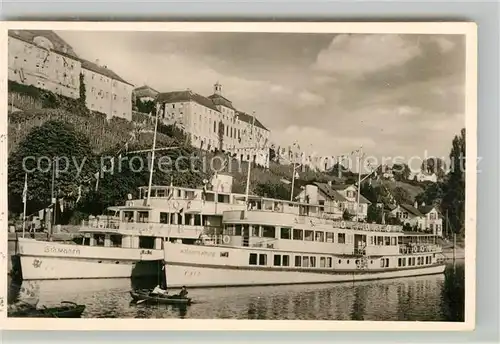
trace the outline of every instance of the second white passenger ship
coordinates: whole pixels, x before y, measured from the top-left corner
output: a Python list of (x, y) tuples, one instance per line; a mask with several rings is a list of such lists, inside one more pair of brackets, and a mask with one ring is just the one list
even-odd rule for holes
[(445, 266), (441, 258), (441, 247), (436, 245), (436, 235), (419, 232), (403, 232), (402, 226), (374, 224), (330, 219), (323, 206), (313, 202), (316, 186), (308, 185), (305, 190), (310, 195), (308, 203), (293, 202), (250, 196), (247, 209), (230, 210), (223, 212), (223, 228), (210, 240), (199, 240), (192, 244), (186, 244), (166, 242), (164, 246), (165, 276), (169, 287), (189, 286), (194, 287), (237, 286), (336, 282), (370, 280), (443, 273)]

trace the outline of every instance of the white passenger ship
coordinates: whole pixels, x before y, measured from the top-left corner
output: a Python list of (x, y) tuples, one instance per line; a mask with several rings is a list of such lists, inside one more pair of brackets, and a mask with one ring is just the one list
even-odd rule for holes
[(91, 278), (113, 278), (149, 276), (157, 276), (159, 272), (159, 261), (163, 260), (163, 241), (190, 244), (194, 244), (204, 233), (211, 234), (218, 228), (222, 228), (222, 215), (224, 211), (245, 210), (244, 202), (237, 198), (238, 194), (232, 194), (232, 176), (218, 174), (212, 181), (213, 188), (209, 190), (184, 188), (171, 186), (152, 186), (149, 207), (146, 202), (148, 186), (139, 188), (139, 199), (127, 200), (124, 206), (109, 207), (107, 214), (84, 221), (79, 232), (83, 235), (83, 244), (74, 244), (18, 238), (17, 256), (23, 280)]
[(445, 267), (441, 257), (441, 250), (434, 235), (417, 232), (403, 232), (401, 226), (374, 224), (328, 219), (321, 205), (310, 204), (257, 197), (250, 197), (248, 210), (228, 210), (223, 213), (223, 228), (212, 241), (197, 241), (195, 245), (166, 242), (164, 246), (165, 273), (168, 287), (178, 287), (184, 285), (190, 287), (200, 287), (320, 283), (369, 280), (442, 273)]

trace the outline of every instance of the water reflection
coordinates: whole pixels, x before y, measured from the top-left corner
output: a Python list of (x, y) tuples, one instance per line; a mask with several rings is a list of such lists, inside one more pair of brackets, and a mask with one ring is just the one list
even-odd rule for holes
[(200, 318), (241, 319), (283, 319), (362, 320), (408, 320), (431, 321), (464, 321), (464, 267), (460, 264), (454, 270), (452, 266), (447, 268), (445, 274), (379, 281), (359, 282), (354, 283), (258, 287), (193, 289), (188, 291), (195, 303), (189, 306), (136, 304), (132, 302), (129, 294), (130, 288), (148, 288), (157, 284), (155, 280), (132, 280), (126, 279), (23, 282), (21, 286), (12, 282), (8, 297), (9, 303), (28, 298), (35, 293), (40, 305), (52, 306), (66, 300), (87, 305), (83, 317), (112, 318)]

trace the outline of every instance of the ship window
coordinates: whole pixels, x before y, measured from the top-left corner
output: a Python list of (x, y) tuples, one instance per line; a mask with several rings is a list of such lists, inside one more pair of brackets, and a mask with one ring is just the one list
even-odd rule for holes
[(406, 258), (402, 258), (402, 266), (405, 267), (406, 265)]
[(105, 235), (103, 234), (95, 234), (94, 236), (95, 242), (95, 246), (104, 246), (105, 239)]
[(274, 260), (273, 265), (276, 266), (281, 266), (281, 255), (274, 255)]
[(326, 266), (326, 258), (324, 257), (320, 257), (320, 266), (321, 268), (325, 268)]
[(155, 237), (149, 236), (140, 236), (139, 239), (139, 248), (144, 249), (154, 249), (155, 247)]
[(301, 267), (301, 256), (295, 256), (295, 267)]
[(387, 236), (383, 238), (385, 238), (385, 244), (386, 246), (390, 246), (390, 238), (391, 237)]
[(165, 212), (160, 212), (160, 223), (162, 223), (166, 224), (170, 222), (170, 214)]
[(341, 264), (342, 262), (341, 258), (340, 260), (339, 258), (338, 264)]
[(397, 244), (396, 237), (391, 237), (391, 244), (392, 246), (396, 246)]
[(398, 267), (401, 267), (402, 265), (402, 259), (400, 258), (398, 258)]
[(267, 265), (267, 254), (259, 254), (259, 265)]
[(316, 257), (312, 256), (310, 258), (310, 267), (316, 267)]
[(262, 235), (263, 237), (270, 238), (275, 238), (275, 227), (267, 226), (263, 226)]
[(250, 253), (249, 258), (249, 265), (257, 265), (257, 254), (253, 253)]
[(252, 235), (253, 237), (257, 237), (261, 236), (259, 234), (259, 225), (252, 225), (251, 230), (252, 228)]
[(110, 239), (111, 247), (121, 247), (122, 245), (122, 236), (120, 235), (110, 235)]
[(332, 259), (331, 257), (327, 257), (326, 260), (326, 266), (327, 268), (331, 268), (332, 266)]
[(387, 258), (385, 258), (385, 267), (389, 267), (389, 259)]
[(289, 255), (283, 255), (282, 258), (282, 266), (289, 266)]
[(303, 240), (303, 230), (301, 229), (294, 229), (293, 232), (293, 240)]
[(197, 214), (195, 214), (194, 217), (194, 225), (196, 226), (200, 226), (201, 224), (201, 215)]
[(291, 239), (291, 228), (281, 228), (281, 232), (280, 237), (282, 239)]
[(313, 241), (314, 239), (314, 231), (309, 230), (305, 230), (304, 236), (305, 236), (304, 240), (307, 241)]
[(302, 262), (302, 267), (309, 267), (309, 257), (307, 256), (303, 256), (302, 259), (303, 257)]
[(334, 233), (332, 232), (326, 232), (326, 242), (328, 242), (333, 243), (334, 241)]
[(147, 211), (139, 211), (138, 214), (138, 222), (145, 223), (149, 222), (149, 212)]
[(134, 212), (132, 211), (124, 211), (123, 214), (123, 221), (126, 222), (134, 222)]
[(345, 233), (339, 233), (338, 236), (338, 243), (341, 244), (345, 244)]
[(385, 267), (385, 259), (381, 259), (380, 262), (380, 266), (381, 268)]
[(315, 241), (320, 242), (324, 242), (324, 232), (320, 231), (316, 231), (315, 234)]
[(235, 231), (234, 235), (237, 236), (241, 236), (242, 234), (242, 225), (236, 225), (235, 227)]
[(398, 245), (402, 245), (403, 243), (403, 237), (402, 236), (398, 236)]

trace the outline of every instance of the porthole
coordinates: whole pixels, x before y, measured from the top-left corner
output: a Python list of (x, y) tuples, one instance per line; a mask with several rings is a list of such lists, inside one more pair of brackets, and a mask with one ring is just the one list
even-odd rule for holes
[(346, 263), (349, 264), (350, 261), (348, 259)]
[(339, 259), (338, 263), (341, 264), (342, 260)]
[(98, 263), (102, 263), (102, 261), (98, 261)]

